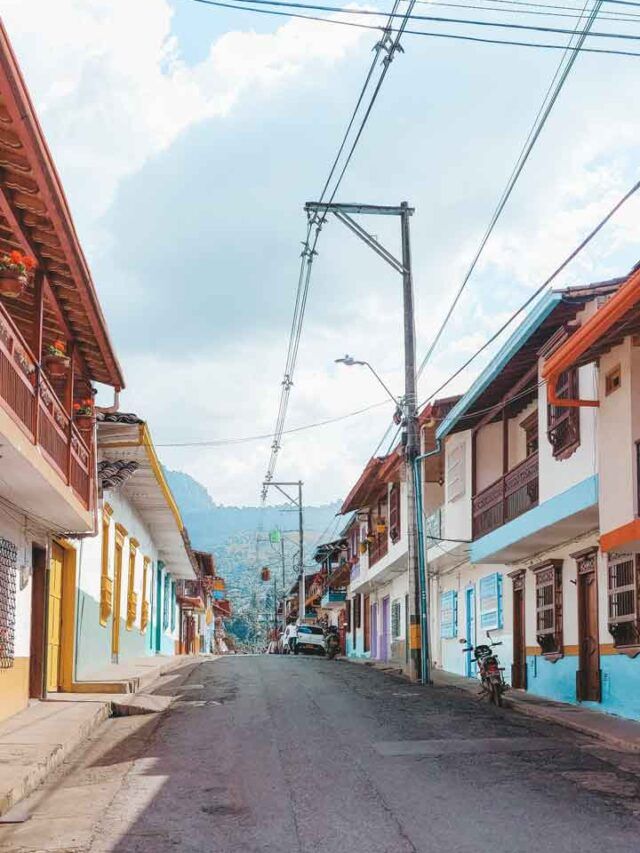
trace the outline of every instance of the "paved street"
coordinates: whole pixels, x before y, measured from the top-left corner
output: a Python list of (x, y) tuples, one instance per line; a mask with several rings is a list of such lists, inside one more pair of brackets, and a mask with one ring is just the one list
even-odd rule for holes
[(422, 689), (364, 666), (306, 658), (237, 656), (201, 663), (178, 689), (179, 699), (167, 714), (110, 719), (75, 763), (27, 802), (32, 818), (21, 825), (0, 827), (0, 851), (115, 851), (119, 853), (185, 851), (220, 853), (336, 853), (404, 853), (408, 851), (517, 853), (612, 850), (637, 853), (640, 846), (640, 758), (606, 749), (582, 736), (482, 704), (454, 688)]

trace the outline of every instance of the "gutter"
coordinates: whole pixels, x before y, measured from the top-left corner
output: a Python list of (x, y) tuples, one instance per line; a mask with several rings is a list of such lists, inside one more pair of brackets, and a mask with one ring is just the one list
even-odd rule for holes
[(557, 385), (560, 375), (569, 368), (595, 343), (599, 340), (630, 310), (640, 302), (640, 269), (636, 269), (618, 291), (554, 353), (546, 360), (542, 370), (542, 377), (547, 383), (547, 398), (549, 404), (558, 407), (576, 408), (581, 407), (599, 407), (599, 400), (565, 399), (557, 397)]

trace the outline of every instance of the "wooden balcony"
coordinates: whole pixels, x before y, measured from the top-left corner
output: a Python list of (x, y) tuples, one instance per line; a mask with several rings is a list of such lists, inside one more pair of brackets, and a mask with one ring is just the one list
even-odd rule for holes
[(472, 512), (473, 518), (473, 538), (478, 539), (523, 514), (537, 505), (539, 493), (538, 482), (538, 452), (529, 457), (487, 488), (474, 496)]
[(371, 567), (386, 555), (388, 551), (388, 532), (386, 528), (385, 531), (381, 533), (374, 533), (373, 538), (369, 545), (369, 567)]
[(87, 509), (92, 506), (92, 449), (74, 424), (71, 414), (65, 409), (51, 383), (4, 306), (0, 304), (0, 404), (25, 434), (31, 443), (38, 446), (47, 462)]

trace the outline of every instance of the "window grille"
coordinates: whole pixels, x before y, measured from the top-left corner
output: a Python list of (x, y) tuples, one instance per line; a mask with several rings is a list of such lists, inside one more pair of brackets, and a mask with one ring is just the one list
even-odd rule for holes
[(456, 638), (458, 633), (457, 618), (457, 592), (453, 590), (441, 593), (440, 630), (441, 638), (447, 639)]
[(391, 607), (391, 630), (393, 638), (399, 638), (401, 635), (401, 600), (393, 600)]
[(614, 647), (620, 647), (640, 645), (640, 636), (638, 610), (638, 555), (630, 554), (619, 554), (609, 556), (608, 569), (608, 628), (614, 639)]
[[(580, 409), (575, 407), (548, 406), (548, 439), (553, 449), (553, 456), (558, 459), (566, 459), (576, 450), (580, 443)], [(561, 399), (579, 399), (579, 391), (578, 368), (573, 368), (562, 373), (557, 382), (557, 397)]]
[(17, 551), (15, 544), (0, 537), (0, 670), (12, 668), (14, 664), (15, 650), (15, 627), (16, 593)]
[(543, 655), (559, 655), (563, 654), (562, 629), (562, 561), (552, 561), (535, 569), (536, 581), (536, 639), (541, 649)]

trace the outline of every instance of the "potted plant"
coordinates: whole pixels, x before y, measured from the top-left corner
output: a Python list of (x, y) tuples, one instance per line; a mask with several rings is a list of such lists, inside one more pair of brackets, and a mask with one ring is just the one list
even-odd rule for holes
[(8, 253), (0, 253), (0, 294), (10, 297), (19, 297), (24, 291), (28, 283), (28, 277), (30, 272), (35, 268), (36, 264), (35, 260), (29, 256), (25, 255), (19, 251), (14, 250)]
[(376, 522), (376, 531), (378, 534), (382, 534), (386, 532), (386, 520), (383, 518), (378, 518)]
[(88, 430), (92, 429), (94, 421), (94, 415), (93, 398), (88, 398), (73, 404), (75, 423), (80, 430)]
[(368, 542), (365, 538), (365, 540), (361, 541), (359, 545), (359, 548), (360, 554), (366, 554), (368, 549)]
[(65, 376), (70, 364), (70, 358), (66, 353), (66, 345), (64, 341), (60, 340), (56, 340), (53, 344), (47, 346), (44, 362), (47, 369), (50, 375), (55, 378), (61, 378)]

